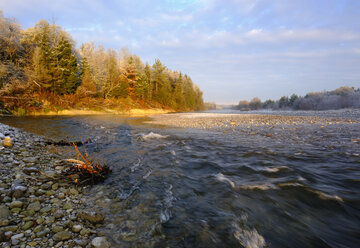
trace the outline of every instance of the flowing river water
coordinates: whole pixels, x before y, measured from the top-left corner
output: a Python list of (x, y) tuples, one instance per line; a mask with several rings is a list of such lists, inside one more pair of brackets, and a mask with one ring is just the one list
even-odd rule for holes
[[(114, 247), (299, 247), (358, 247), (360, 240), (360, 123), (339, 123), (327, 126), (304, 124), (296, 127), (279, 124), (272, 129), (271, 137), (243, 132), (222, 132), (209, 130), (174, 128), (143, 123), (149, 118), (141, 118), (114, 116), (79, 116), (75, 117), (51, 117), (1, 118), (2, 122), (48, 138), (76, 140), (89, 138), (93, 141), (85, 146), (91, 156), (107, 163), (112, 168), (112, 175), (103, 183), (86, 190), (87, 203), (101, 208), (106, 214), (106, 224), (101, 230), (109, 239)], [(74, 155), (70, 147), (64, 149), (64, 156)]]

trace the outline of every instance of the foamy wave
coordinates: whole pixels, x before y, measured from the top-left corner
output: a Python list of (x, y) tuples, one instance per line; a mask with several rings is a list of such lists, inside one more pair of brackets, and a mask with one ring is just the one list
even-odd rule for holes
[(152, 171), (153, 170), (149, 170), (143, 177), (143, 179), (146, 179), (151, 175)]
[(151, 132), (147, 134), (144, 134), (141, 136), (143, 140), (158, 139), (164, 139), (168, 137), (168, 135), (163, 135), (156, 133)]
[(239, 189), (252, 190), (266, 190), (277, 189), (279, 188), (275, 185), (271, 184), (263, 184), (259, 185), (242, 185), (238, 187)]
[(165, 192), (165, 197), (162, 202), (163, 208), (160, 213), (160, 219), (161, 223), (164, 223), (168, 221), (172, 216), (172, 214), (171, 209), (175, 200), (175, 198), (172, 191), (173, 186), (170, 184), (168, 189)]
[(131, 172), (134, 172), (138, 166), (139, 167), (141, 164), (141, 160), (142, 159), (138, 158), (138, 161), (132, 165), (130, 169), (131, 169)]
[(219, 181), (227, 183), (233, 188), (235, 188), (235, 183), (221, 173), (219, 173), (215, 175), (215, 178)]
[(290, 169), (286, 166), (282, 166), (278, 167), (265, 167), (264, 170), (265, 171), (272, 173), (275, 173), (280, 171), (281, 170)]
[(239, 242), (243, 247), (248, 248), (260, 248), (265, 247), (266, 243), (264, 238), (258, 233), (256, 229), (249, 230), (241, 228), (236, 224), (234, 225), (235, 229), (234, 236)]

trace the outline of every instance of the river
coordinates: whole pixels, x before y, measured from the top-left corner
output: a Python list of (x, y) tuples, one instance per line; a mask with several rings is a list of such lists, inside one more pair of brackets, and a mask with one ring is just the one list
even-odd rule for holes
[[(223, 132), (186, 128), (174, 128), (143, 123), (150, 118), (113, 116), (102, 116), (0, 118), (2, 122), (48, 138), (76, 140), (89, 138), (93, 141), (85, 146), (92, 157), (105, 162), (111, 167), (112, 173), (106, 181), (87, 190), (86, 195), (89, 205), (95, 204), (106, 213), (106, 224), (102, 230), (115, 247), (324, 247), (358, 247), (360, 242), (360, 127), (358, 123), (342, 123), (330, 125), (326, 128), (316, 125), (303, 125), (295, 129), (283, 126), (275, 127), (273, 138), (243, 133)], [(64, 149), (64, 156), (74, 154), (70, 147)]]

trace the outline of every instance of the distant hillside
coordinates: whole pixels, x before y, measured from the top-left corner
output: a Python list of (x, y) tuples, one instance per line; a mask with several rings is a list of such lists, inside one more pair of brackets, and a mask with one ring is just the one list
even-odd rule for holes
[(241, 110), (245, 110), (268, 109), (283, 109), (306, 110), (329, 110), (347, 108), (360, 108), (360, 88), (356, 89), (353, 87), (349, 87), (345, 86), (339, 88), (332, 91), (314, 92), (309, 93), (304, 96), (299, 96), (293, 93), (290, 97), (286, 96), (281, 97), (279, 100), (267, 100), (263, 102), (257, 97), (253, 98), (250, 102), (244, 100), (240, 101), (238, 105), (234, 108)]

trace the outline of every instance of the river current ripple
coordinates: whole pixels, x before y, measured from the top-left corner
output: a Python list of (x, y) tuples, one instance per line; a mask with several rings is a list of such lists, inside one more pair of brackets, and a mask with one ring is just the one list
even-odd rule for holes
[(103, 184), (94, 186), (86, 192), (88, 205), (95, 204), (106, 213), (106, 225), (102, 230), (115, 247), (299, 247), (356, 247), (360, 242), (360, 128), (358, 123), (339, 123), (324, 128), (317, 125), (301, 125), (296, 128), (280, 126), (273, 129), (271, 137), (236, 132), (221, 132), (161, 127), (142, 124), (143, 119), (107, 116), (77, 117), (44, 117), (0, 120), (5, 123), (54, 139), (61, 139), (67, 136), (71, 139), (90, 138), (93, 142), (85, 146), (92, 157), (106, 161), (114, 173)]

